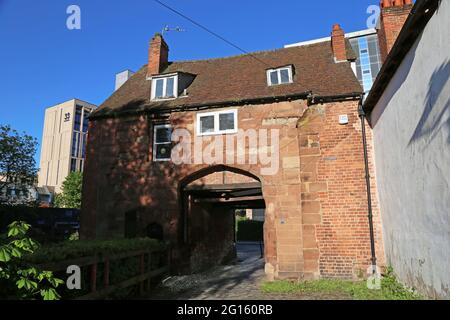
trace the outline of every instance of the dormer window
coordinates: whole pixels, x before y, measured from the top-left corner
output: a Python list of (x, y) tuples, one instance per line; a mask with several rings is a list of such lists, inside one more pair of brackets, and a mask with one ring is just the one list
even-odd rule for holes
[(173, 99), (178, 97), (178, 75), (172, 75), (168, 76), (152, 77), (152, 86), (151, 99), (154, 100)]
[(273, 86), (278, 85), (292, 83), (293, 81), (293, 77), (292, 66), (285, 66), (287, 67), (282, 67), (280, 68), (267, 70), (267, 81), (269, 86)]

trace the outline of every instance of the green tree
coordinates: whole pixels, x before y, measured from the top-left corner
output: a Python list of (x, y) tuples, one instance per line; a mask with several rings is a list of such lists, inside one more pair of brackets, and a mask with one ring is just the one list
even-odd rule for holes
[(37, 170), (34, 156), (36, 152), (37, 140), (25, 133), (20, 133), (13, 129), (7, 125), (0, 125), (0, 194), (11, 184), (13, 183), (25, 185), (32, 185), (35, 181)]
[(36, 268), (26, 266), (22, 259), (25, 254), (32, 254), (40, 246), (37, 242), (26, 236), (30, 226), (23, 222), (14, 222), (8, 226), (8, 230), (7, 235), (0, 235), (0, 298), (33, 299), (40, 296), (43, 300), (58, 300), (60, 297), (56, 289), (63, 281), (54, 277), (53, 273), (49, 271), (41, 271)]
[(62, 193), (55, 196), (55, 206), (61, 208), (81, 209), (81, 204), (82, 182), (83, 176), (81, 172), (73, 172), (67, 176), (62, 186)]

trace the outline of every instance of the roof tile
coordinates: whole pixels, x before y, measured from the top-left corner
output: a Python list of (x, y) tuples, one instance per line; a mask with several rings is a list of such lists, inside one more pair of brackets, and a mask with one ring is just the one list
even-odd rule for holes
[[(117, 113), (149, 110), (162, 107), (166, 108), (192, 106), (236, 101), (285, 96), (312, 91), (313, 94), (324, 96), (340, 95), (350, 93), (362, 92), (361, 87), (352, 70), (349, 63), (335, 63), (330, 41), (310, 45), (259, 52), (231, 57), (205, 60), (173, 62), (162, 73), (183, 72), (196, 75), (195, 79), (187, 89), (187, 96), (171, 100), (154, 102), (150, 100), (151, 82), (146, 79), (147, 69), (145, 65), (125, 83), (120, 89), (115, 92), (94, 112), (93, 116), (106, 116)], [(294, 83), (276, 86), (267, 86), (266, 69), (281, 67), (288, 65), (294, 65)]]

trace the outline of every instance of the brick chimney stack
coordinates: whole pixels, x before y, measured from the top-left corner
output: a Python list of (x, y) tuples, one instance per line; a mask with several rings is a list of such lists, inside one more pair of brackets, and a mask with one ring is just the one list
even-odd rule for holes
[(345, 39), (345, 34), (339, 24), (335, 24), (333, 27), (331, 38), (333, 54), (334, 54), (335, 60), (336, 62), (340, 62), (347, 61), (347, 57)]
[(380, 29), (378, 30), (378, 34), (381, 57), (382, 61), (385, 61), (397, 38), (413, 6), (412, 0), (381, 0), (380, 7), (381, 7), (380, 24)]
[(147, 75), (150, 76), (160, 74), (168, 65), (168, 57), (169, 49), (161, 34), (156, 33), (152, 39), (149, 46), (148, 61), (148, 70)]

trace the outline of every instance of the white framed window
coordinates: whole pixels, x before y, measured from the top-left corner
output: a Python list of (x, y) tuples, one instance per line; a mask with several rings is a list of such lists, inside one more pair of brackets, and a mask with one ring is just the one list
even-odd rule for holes
[(278, 85), (292, 83), (293, 81), (293, 77), (292, 66), (288, 66), (280, 68), (267, 70), (267, 82), (269, 86), (273, 86)]
[(171, 142), (172, 131), (172, 127), (166, 123), (161, 125), (154, 125), (153, 148), (153, 157), (154, 161), (167, 161), (171, 160), (172, 140)]
[(231, 110), (219, 111), (216, 112), (200, 113), (197, 114), (197, 135), (203, 136), (206, 135), (229, 134), (237, 133), (238, 129), (238, 114), (236, 109)]
[(169, 76), (153, 77), (152, 80), (151, 99), (154, 100), (173, 99), (178, 97), (178, 75), (171, 75)]

